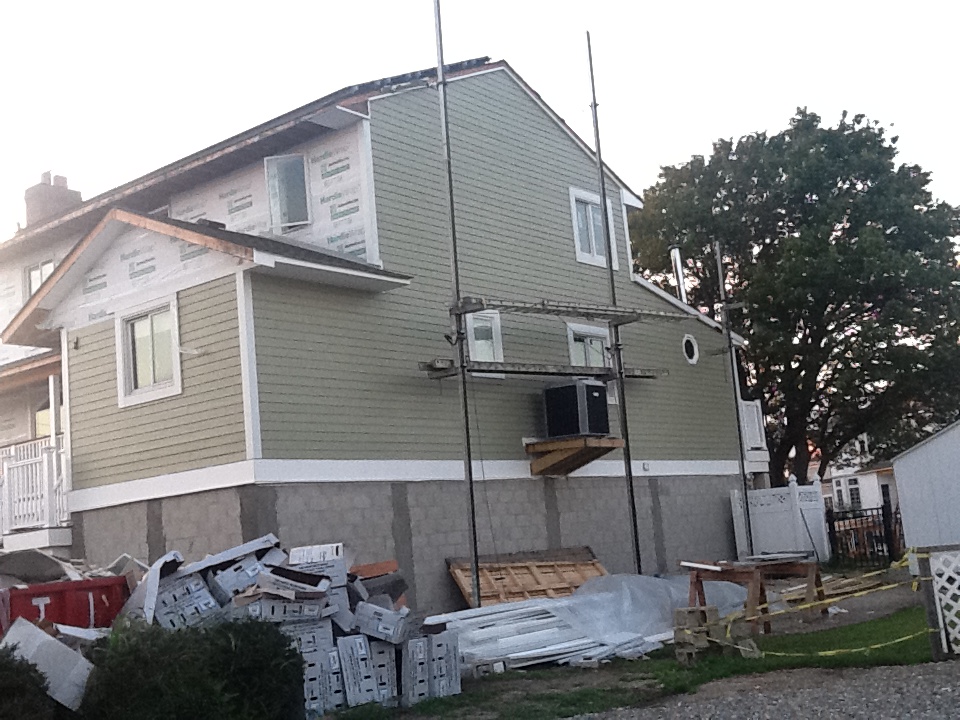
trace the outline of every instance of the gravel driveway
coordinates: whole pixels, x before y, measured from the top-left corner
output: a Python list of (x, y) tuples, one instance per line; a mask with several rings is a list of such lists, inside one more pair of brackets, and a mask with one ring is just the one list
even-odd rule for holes
[(921, 719), (960, 718), (960, 660), (927, 665), (829, 670), (817, 669), (800, 669), (723, 680), (703, 685), (697, 694), (673, 697), (659, 705), (637, 709), (621, 709), (583, 717), (595, 720), (632, 720), (712, 718), (730, 720), (800, 718), (902, 718)]

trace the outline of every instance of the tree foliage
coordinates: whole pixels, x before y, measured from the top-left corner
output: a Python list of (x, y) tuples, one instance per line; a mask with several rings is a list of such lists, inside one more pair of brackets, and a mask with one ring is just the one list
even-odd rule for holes
[(896, 164), (896, 141), (878, 123), (844, 113), (837, 127), (823, 127), (818, 115), (799, 108), (787, 129), (777, 134), (754, 133), (737, 140), (719, 140), (709, 158), (697, 156), (683, 166), (663, 168), (659, 182), (644, 193), (644, 208), (630, 220), (638, 271), (665, 288), (670, 284), (668, 247), (681, 246), (690, 301), (712, 312), (718, 299), (718, 279), (712, 244), (717, 239), (723, 246), (726, 286), (733, 302), (743, 303), (743, 311), (732, 311), (733, 328), (749, 341), (742, 355), (746, 391), (763, 401), (774, 482), (790, 471), (804, 480), (811, 451), (820, 449), (820, 473), (859, 435), (868, 434), (876, 457), (888, 457), (956, 418), (960, 407), (960, 276), (955, 239), (960, 232), (958, 210), (933, 198), (928, 189), (930, 175), (917, 166)]

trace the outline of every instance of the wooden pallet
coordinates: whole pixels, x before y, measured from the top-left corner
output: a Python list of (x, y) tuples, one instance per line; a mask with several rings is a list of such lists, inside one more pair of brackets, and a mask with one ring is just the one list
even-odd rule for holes
[[(597, 559), (579, 559), (568, 560), (521, 560), (509, 562), (481, 561), (479, 565), (481, 605), (486, 606), (503, 603), (540, 598), (556, 598), (568, 596), (588, 579), (608, 574)], [(471, 564), (462, 560), (448, 560), (449, 570), (464, 597), (471, 607), (475, 607), (473, 600)]]

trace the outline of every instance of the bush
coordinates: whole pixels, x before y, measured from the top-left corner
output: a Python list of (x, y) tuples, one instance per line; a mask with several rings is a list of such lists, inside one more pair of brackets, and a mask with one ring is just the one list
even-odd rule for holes
[(54, 720), (57, 703), (47, 695), (47, 680), (35, 665), (14, 655), (13, 647), (1, 647), (0, 652), (0, 720)]
[(304, 717), (302, 658), (290, 645), (289, 639), (269, 623), (247, 621), (216, 626), (208, 629), (189, 628), (173, 632), (154, 625), (139, 623), (121, 624), (90, 653), (95, 669), (91, 675), (81, 709), (82, 714), (102, 720), (165, 720), (190, 717), (231, 720), (288, 720)]

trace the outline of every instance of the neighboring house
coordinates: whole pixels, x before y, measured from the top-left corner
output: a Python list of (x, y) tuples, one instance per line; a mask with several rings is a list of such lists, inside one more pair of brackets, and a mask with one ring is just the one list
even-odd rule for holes
[(908, 547), (930, 547), (960, 544), (960, 516), (957, 511), (960, 506), (960, 422), (956, 422), (894, 458), (893, 465), (898, 483), (905, 542)]
[(873, 464), (859, 470), (841, 469), (830, 474), (823, 484), (831, 489), (832, 505), (836, 510), (871, 508), (880, 508), (885, 505), (895, 511), (899, 505), (899, 497), (892, 463), (888, 461)]
[[(362, 562), (396, 558), (413, 587), (407, 597), (421, 610), (450, 606), (454, 589), (443, 560), (469, 554), (467, 490), (463, 478), (460, 404), (454, 380), (431, 380), (418, 364), (454, 355), (449, 343), (451, 295), (447, 193), (433, 70), (344, 89), (85, 202), (71, 195), (60, 212), (35, 220), (0, 248), (0, 313), (11, 362), (1, 367), (4, 546), (44, 546), (101, 564), (125, 551), (150, 561), (172, 548), (194, 557), (273, 531), (287, 546), (344, 540)], [(608, 287), (595, 159), (588, 148), (505, 63), (480, 60), (452, 65), (448, 97), (463, 296), (607, 304)], [(729, 490), (741, 487), (735, 408), (723, 338), (715, 322), (633, 275), (626, 214), (639, 200), (609, 171), (607, 213), (616, 242), (613, 262), (620, 305), (674, 315), (623, 327), (625, 366), (657, 370), (626, 385), (644, 572), (675, 572), (678, 559), (735, 557)], [(523, 440), (544, 436), (543, 389), (557, 380), (478, 374), (469, 379), (481, 554), (589, 545), (611, 572), (631, 571), (633, 563), (622, 459), (615, 453), (562, 477), (532, 476)], [(472, 360), (594, 367), (610, 362), (605, 322), (489, 311), (468, 317), (468, 346)], [(766, 474), (768, 457), (757, 404), (744, 402), (747, 471)]]

